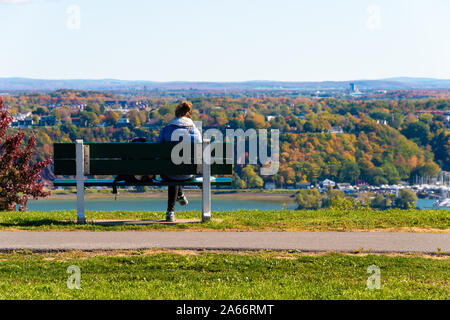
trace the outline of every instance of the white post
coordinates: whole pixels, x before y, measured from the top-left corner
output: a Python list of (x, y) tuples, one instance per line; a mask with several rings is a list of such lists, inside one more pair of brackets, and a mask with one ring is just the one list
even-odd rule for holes
[(211, 215), (211, 159), (210, 140), (204, 139), (202, 146), (203, 146), (202, 167), (203, 180), (202, 185), (202, 222), (210, 221)]
[(85, 223), (84, 204), (84, 155), (83, 140), (76, 140), (76, 170), (77, 192), (77, 223)]

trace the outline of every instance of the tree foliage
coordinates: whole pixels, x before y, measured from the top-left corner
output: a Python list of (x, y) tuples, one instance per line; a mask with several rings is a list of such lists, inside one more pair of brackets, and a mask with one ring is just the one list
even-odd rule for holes
[(414, 208), (416, 203), (418, 199), (417, 196), (414, 191), (406, 189), (402, 189), (400, 190), (399, 191), (399, 197), (394, 200), (395, 207), (403, 209), (407, 209)]
[(49, 196), (48, 192), (43, 191), (44, 184), (37, 181), (41, 178), (40, 174), (43, 169), (49, 165), (50, 159), (30, 164), (33, 155), (35, 144), (35, 139), (32, 135), (25, 144), (24, 141), (25, 135), (22, 130), (12, 135), (7, 135), (7, 128), (13, 119), (3, 107), (3, 101), (0, 96), (0, 197), (1, 205), (0, 209), (14, 210), (17, 203), (22, 209), (26, 209), (27, 200), (31, 197), (35, 198)]
[(298, 206), (298, 209), (319, 209), (321, 205), (321, 196), (318, 190), (316, 189), (312, 189), (308, 190), (300, 190), (297, 195), (296, 198), (296, 202)]

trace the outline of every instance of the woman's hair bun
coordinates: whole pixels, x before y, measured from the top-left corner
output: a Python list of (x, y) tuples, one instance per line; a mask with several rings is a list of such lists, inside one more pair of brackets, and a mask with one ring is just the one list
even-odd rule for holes
[(175, 111), (175, 116), (179, 118), (179, 117), (183, 117), (185, 116), (190, 117), (192, 112), (192, 103), (187, 101), (182, 101), (177, 107)]

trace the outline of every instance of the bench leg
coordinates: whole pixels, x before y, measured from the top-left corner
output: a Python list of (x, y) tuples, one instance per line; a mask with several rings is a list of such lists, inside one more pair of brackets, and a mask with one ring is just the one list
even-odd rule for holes
[(211, 217), (211, 180), (210, 182), (211, 175), (211, 168), (210, 164), (211, 160), (210, 147), (209, 141), (203, 141), (203, 155), (202, 170), (203, 174), (202, 191), (202, 222), (210, 221)]
[(85, 223), (84, 200), (84, 159), (83, 140), (76, 140), (76, 170), (77, 192), (77, 223), (81, 224)]

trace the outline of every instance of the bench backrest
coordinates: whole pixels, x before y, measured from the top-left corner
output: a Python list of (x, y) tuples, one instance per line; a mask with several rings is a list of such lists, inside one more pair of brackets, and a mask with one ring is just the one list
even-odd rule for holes
[[(85, 175), (138, 175), (161, 174), (171, 175), (196, 174), (201, 174), (202, 168), (201, 164), (195, 164), (193, 159), (194, 157), (195, 144), (191, 144), (191, 164), (184, 164), (176, 165), (172, 163), (171, 157), (172, 149), (177, 143), (85, 143), (87, 156), (86, 170)], [(75, 143), (54, 143), (54, 171), (55, 175), (76, 175), (76, 160)], [(215, 163), (211, 164), (211, 174), (216, 175), (228, 175), (232, 174), (232, 164), (226, 164), (225, 156), (221, 157), (223, 164)], [(222, 154), (225, 155), (226, 144), (213, 144), (215, 148), (222, 148)], [(213, 153), (213, 158), (219, 158)]]

